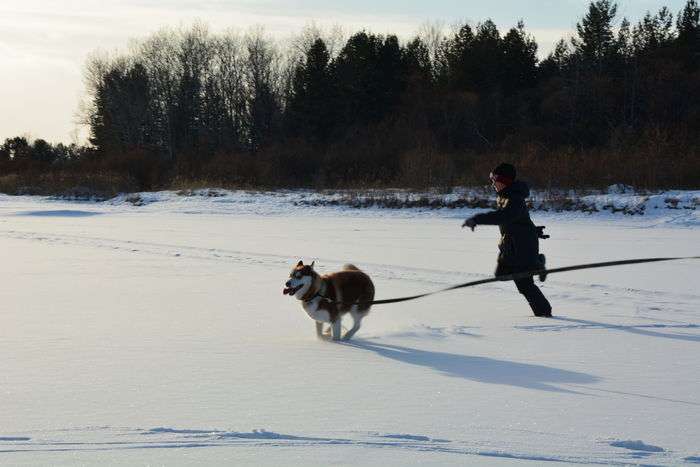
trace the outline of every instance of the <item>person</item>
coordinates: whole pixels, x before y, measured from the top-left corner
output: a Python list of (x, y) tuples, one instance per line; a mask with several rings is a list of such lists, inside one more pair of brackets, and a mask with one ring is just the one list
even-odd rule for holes
[[(495, 275), (499, 276), (521, 272), (540, 270), (545, 269), (545, 256), (539, 253), (539, 238), (546, 238), (542, 233), (543, 228), (535, 226), (530, 217), (525, 200), (529, 195), (529, 186), (516, 178), (516, 168), (508, 163), (501, 163), (489, 174), (492, 184), (497, 193), (497, 209), (489, 212), (477, 214), (465, 220), (462, 227), (469, 227), (473, 231), (477, 225), (499, 225), (501, 237)], [(551, 317), (551, 305), (542, 292), (535, 284), (533, 276), (514, 280), (518, 290), (527, 300), (535, 316)], [(540, 274), (540, 280), (544, 280), (546, 274)]]

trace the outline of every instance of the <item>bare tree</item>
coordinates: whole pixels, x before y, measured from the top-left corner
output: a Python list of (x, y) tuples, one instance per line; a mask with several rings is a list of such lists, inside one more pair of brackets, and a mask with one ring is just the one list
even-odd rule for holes
[(419, 27), (418, 36), (428, 49), (432, 65), (435, 64), (441, 45), (446, 40), (446, 24), (442, 21), (426, 21)]
[(154, 134), (156, 138), (156, 142), (166, 153), (170, 161), (174, 161), (175, 157), (174, 148), (174, 122), (176, 110), (176, 101), (177, 89), (182, 73), (177, 55), (178, 43), (178, 36), (176, 31), (169, 29), (163, 29), (137, 46), (134, 52), (140, 56), (148, 73), (151, 84), (153, 115)]
[(254, 28), (246, 35), (245, 40), (247, 55), (245, 80), (248, 98), (248, 140), (250, 148), (253, 152), (257, 151), (263, 143), (269, 140), (273, 133), (273, 129), (278, 119), (281, 108), (279, 94), (281, 87), (279, 70), (281, 64), (280, 55), (272, 40), (267, 36), (262, 28)]

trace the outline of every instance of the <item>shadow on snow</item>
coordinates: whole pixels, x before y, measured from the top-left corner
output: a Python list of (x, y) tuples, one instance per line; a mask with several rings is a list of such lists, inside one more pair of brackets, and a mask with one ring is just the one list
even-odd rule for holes
[(550, 325), (516, 326), (517, 329), (542, 332), (549, 331), (558, 331), (588, 329), (605, 329), (622, 331), (649, 337), (655, 337), (696, 342), (700, 342), (700, 335), (695, 334), (673, 333), (668, 333), (656, 331), (650, 329), (698, 329), (700, 326), (693, 324), (653, 324), (631, 325), (620, 325), (601, 322), (563, 317), (553, 317), (549, 319), (572, 324)]
[(37, 211), (29, 211), (21, 212), (17, 213), (18, 216), (39, 217), (67, 217), (71, 218), (84, 217), (89, 217), (96, 216), (102, 214), (99, 212), (90, 211), (72, 210), (39, 210)]
[(549, 367), (542, 365), (513, 362), (482, 357), (423, 350), (400, 346), (374, 343), (366, 341), (356, 341), (345, 345), (374, 352), (380, 356), (412, 365), (429, 368), (452, 377), (456, 377), (488, 384), (507, 385), (544, 391), (581, 394), (580, 393), (555, 386), (557, 384), (579, 384), (583, 385), (599, 382), (600, 378), (592, 375)]

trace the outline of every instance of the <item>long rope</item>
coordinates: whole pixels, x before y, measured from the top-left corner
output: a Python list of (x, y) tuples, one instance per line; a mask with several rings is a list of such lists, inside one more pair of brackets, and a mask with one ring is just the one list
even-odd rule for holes
[(700, 259), (700, 255), (690, 257), (674, 257), (633, 259), (593, 263), (563, 267), (551, 269), (541, 269), (497, 276), (491, 278), (478, 280), (456, 285), (435, 291), (411, 296), (363, 302), (343, 303), (345, 302), (334, 302), (339, 305), (351, 305), (353, 304), (365, 306), (397, 303), (409, 301), (454, 290), (485, 284), (495, 282), (516, 280), (539, 275), (546, 275), (563, 272), (580, 270), (646, 263), (692, 259)]

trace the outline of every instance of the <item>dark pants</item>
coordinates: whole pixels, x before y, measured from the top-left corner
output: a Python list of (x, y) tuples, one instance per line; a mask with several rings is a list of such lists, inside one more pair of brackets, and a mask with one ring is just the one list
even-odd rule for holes
[[(551, 305), (541, 291), (535, 284), (533, 277), (519, 279), (514, 281), (519, 293), (525, 297), (529, 304), (535, 316), (551, 316)], [(499, 261), (496, 271), (496, 276), (505, 275), (529, 270), (537, 268), (523, 268), (509, 267)]]
[(551, 305), (543, 294), (541, 290), (536, 286), (532, 277), (515, 280), (515, 284), (518, 290), (527, 300), (535, 316), (551, 316)]

